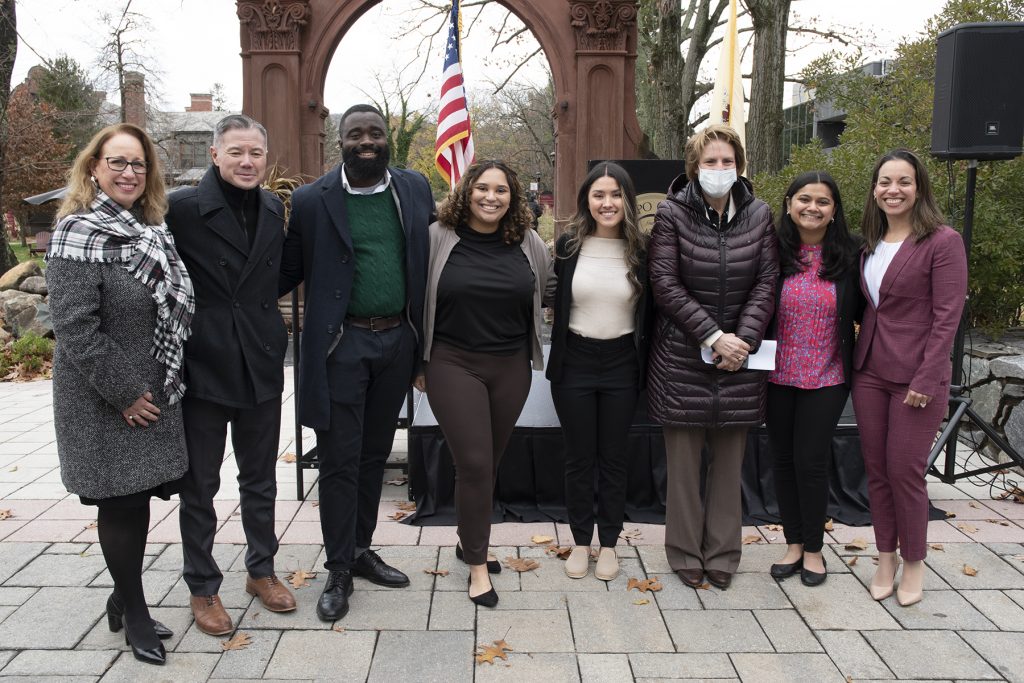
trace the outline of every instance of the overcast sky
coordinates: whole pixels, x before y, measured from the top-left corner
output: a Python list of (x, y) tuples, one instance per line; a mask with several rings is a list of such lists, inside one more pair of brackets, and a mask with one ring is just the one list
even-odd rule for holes
[[(159, 109), (181, 111), (188, 105), (190, 92), (207, 92), (215, 82), (224, 84), (228, 107), (239, 108), (242, 100), (239, 27), (234, 0), (134, 0), (132, 9), (148, 16), (154, 29), (145, 36), (152, 65), (161, 73)], [(377, 92), (373, 75), (377, 73), (386, 81), (417, 56), (417, 39), (396, 40), (397, 27), (408, 19), (402, 15), (410, 0), (384, 0), (358, 21), (338, 47), (328, 74), (325, 102), (334, 113)], [(125, 0), (17, 0), (18, 29), (21, 36), (12, 84), (22, 81), (30, 67), (42, 61), (66, 53), (93, 72), (107, 30), (99, 16), (104, 11), (119, 13)], [(852, 3), (835, 0), (794, 0), (791, 19), (819, 18), (819, 27), (837, 23), (874, 34), (874, 44), (866, 51), (869, 57), (889, 57), (900, 40), (918, 38), (927, 18), (941, 10), (943, 0), (858, 0)], [(505, 13), (499, 6), (487, 7), (487, 14), (463, 43), (463, 60), (467, 82), (474, 92), (485, 93), (487, 81), (500, 82), (507, 73), (507, 50), (494, 55), (489, 27)], [(443, 37), (439, 37), (414, 97), (421, 104), (437, 98)], [(788, 58), (787, 73), (793, 73), (824, 49), (817, 42)], [(545, 77), (544, 62), (539, 58), (518, 76), (525, 82), (541, 82)], [(530, 37), (511, 54), (528, 55), (537, 44)], [(423, 65), (408, 69), (406, 81), (413, 80)], [(705, 64), (717, 65), (717, 58), (710, 57)], [(539, 3), (562, 0), (531, 0)]]

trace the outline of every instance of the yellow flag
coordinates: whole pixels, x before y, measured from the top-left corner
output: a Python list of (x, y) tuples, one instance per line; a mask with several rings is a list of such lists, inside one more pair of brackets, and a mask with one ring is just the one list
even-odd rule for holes
[(740, 53), (737, 29), (737, 0), (730, 0), (728, 25), (721, 46), (721, 56), (715, 83), (709, 119), (709, 123), (722, 123), (730, 126), (736, 130), (741, 140), (745, 140), (745, 110), (741, 74)]

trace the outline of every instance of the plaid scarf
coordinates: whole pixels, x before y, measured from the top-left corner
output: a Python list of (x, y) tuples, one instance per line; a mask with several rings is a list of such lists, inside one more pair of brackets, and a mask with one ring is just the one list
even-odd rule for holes
[(182, 374), (184, 342), (190, 335), (189, 327), (195, 308), (195, 299), (191, 280), (176, 250), (172, 236), (165, 225), (146, 225), (98, 189), (90, 212), (65, 216), (56, 226), (51, 237), (46, 258), (65, 258), (85, 262), (123, 263), (130, 274), (149, 288), (157, 308), (157, 322), (150, 354), (166, 366), (165, 391), (172, 405), (180, 400), (185, 390)]

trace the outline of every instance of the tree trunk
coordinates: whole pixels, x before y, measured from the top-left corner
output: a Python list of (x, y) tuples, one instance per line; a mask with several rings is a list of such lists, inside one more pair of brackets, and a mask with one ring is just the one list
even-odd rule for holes
[(6, 224), (3, 217), (7, 210), (3, 200), (2, 192), (4, 184), (3, 170), (5, 166), (4, 150), (6, 149), (7, 121), (7, 104), (9, 99), (11, 79), (17, 51), (17, 42), (15, 0), (0, 0), (0, 275), (17, 264), (17, 258), (8, 243)]
[(749, 120), (746, 129), (747, 157), (747, 176), (765, 172), (774, 173), (782, 168), (784, 155), (781, 145), (783, 123), (782, 110), (785, 73), (785, 57), (788, 20), (791, 0), (746, 0), (752, 19), (754, 31), (754, 48)]

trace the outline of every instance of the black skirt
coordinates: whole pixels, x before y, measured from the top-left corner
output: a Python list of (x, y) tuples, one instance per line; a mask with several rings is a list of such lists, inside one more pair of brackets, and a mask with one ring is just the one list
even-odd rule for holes
[(151, 498), (157, 497), (168, 501), (172, 495), (179, 494), (183, 487), (184, 477), (171, 481), (165, 482), (149, 489), (124, 495), (98, 499), (80, 496), (80, 502), (84, 505), (92, 505), (116, 509), (132, 508), (148, 505)]

